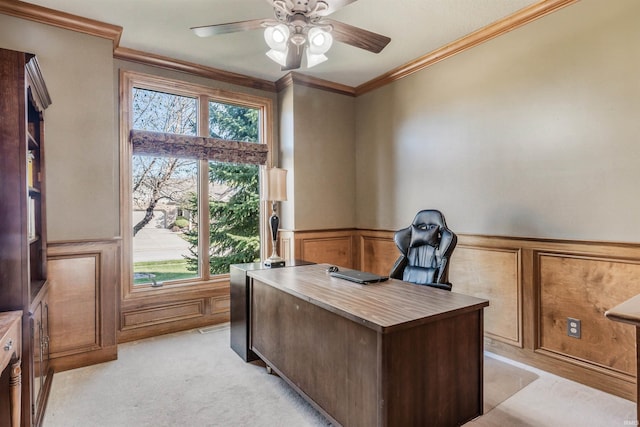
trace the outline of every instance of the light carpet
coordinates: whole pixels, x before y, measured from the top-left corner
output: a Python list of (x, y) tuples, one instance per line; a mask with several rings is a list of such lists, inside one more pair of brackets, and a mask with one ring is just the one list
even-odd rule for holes
[(537, 374), (491, 357), (484, 357), (484, 387), (483, 394), (484, 404), (483, 409), (485, 414), (501, 403), (538, 378)]
[[(229, 348), (229, 325), (207, 329), (205, 334), (195, 330), (161, 336), (120, 345), (118, 360), (55, 374), (43, 427), (93, 426), (97, 427), (144, 426), (164, 427), (177, 426), (265, 426), (326, 426), (330, 423), (276, 375), (269, 375), (261, 362), (246, 363)], [(548, 412), (549, 400), (556, 401), (549, 393), (557, 390), (545, 390), (548, 374), (489, 354), (484, 363), (484, 415), (468, 424), (475, 426), (501, 426), (505, 425), (558, 426), (558, 420), (574, 421), (565, 425), (577, 425), (565, 408), (541, 423), (538, 412)], [(560, 390), (570, 397), (587, 399), (595, 394), (597, 400), (603, 396), (613, 401), (613, 407), (606, 401), (604, 414), (586, 416), (595, 423), (581, 425), (617, 425), (613, 424), (597, 424), (603, 420), (612, 420), (610, 411), (617, 411), (620, 422), (631, 419), (635, 410), (634, 403), (576, 384), (583, 393), (577, 396), (572, 388)], [(530, 405), (516, 398), (538, 384)], [(554, 388), (572, 382), (552, 376)]]

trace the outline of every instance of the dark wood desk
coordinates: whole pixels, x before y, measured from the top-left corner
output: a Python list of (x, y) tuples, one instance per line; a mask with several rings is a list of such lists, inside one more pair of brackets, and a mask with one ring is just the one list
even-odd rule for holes
[[(248, 271), (253, 271), (265, 269), (263, 263), (246, 263), (242, 264), (234, 264), (230, 266), (230, 347), (246, 362), (250, 362), (259, 358), (251, 351), (249, 339), (250, 333), (249, 325), (250, 309), (250, 279), (247, 275)], [(285, 267), (314, 264), (301, 260), (287, 260)]]
[(612, 320), (633, 325), (636, 327), (636, 356), (637, 364), (636, 385), (637, 389), (636, 396), (636, 421), (640, 419), (640, 381), (637, 380), (640, 376), (640, 295), (638, 295), (606, 311), (605, 316)]
[(482, 414), (483, 400), (483, 310), (490, 303), (486, 300), (395, 280), (369, 285), (361, 285), (331, 277), (326, 272), (327, 265), (323, 264), (270, 270), (251, 271), (251, 349), (334, 424), (349, 426), (452, 426), (462, 424)]

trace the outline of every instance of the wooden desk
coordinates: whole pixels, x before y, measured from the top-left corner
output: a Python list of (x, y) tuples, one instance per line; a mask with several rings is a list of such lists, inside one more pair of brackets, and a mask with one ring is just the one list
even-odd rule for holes
[(636, 421), (640, 419), (640, 383), (637, 378), (640, 374), (640, 295), (638, 295), (624, 302), (605, 312), (605, 316), (610, 319), (616, 321), (631, 324), (636, 326), (636, 358), (637, 364), (636, 385), (637, 389), (636, 396)]
[(326, 272), (327, 265), (315, 265), (248, 272), (251, 279), (251, 349), (334, 424), (349, 426), (450, 426), (462, 424), (482, 414), (483, 400), (483, 310), (489, 304), (486, 300), (394, 280), (370, 285), (361, 285), (331, 277)]
[[(249, 339), (250, 333), (249, 327), (250, 307), (250, 278), (246, 275), (250, 271), (266, 269), (262, 263), (246, 263), (244, 264), (234, 264), (230, 266), (230, 347), (246, 362), (255, 360), (259, 358), (251, 351)], [(285, 267), (314, 264), (313, 263), (300, 260), (288, 260)]]
[(21, 420), (21, 342), (22, 330), (21, 325), (22, 311), (0, 312), (0, 373), (4, 372), (5, 368), (10, 365), (10, 392), (11, 414), (11, 426), (16, 427), (20, 426)]

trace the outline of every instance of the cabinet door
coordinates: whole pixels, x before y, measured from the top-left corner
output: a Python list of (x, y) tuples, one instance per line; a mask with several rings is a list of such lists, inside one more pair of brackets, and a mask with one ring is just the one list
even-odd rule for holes
[(46, 296), (42, 303), (42, 317), (41, 322), (42, 326), (41, 337), (41, 385), (43, 388), (48, 379), (49, 369), (49, 311), (48, 296)]
[(38, 303), (31, 317), (33, 328), (33, 374), (34, 372), (32, 399), (38, 409), (41, 406), (42, 394), (47, 379), (49, 360), (48, 308), (49, 309), (46, 293), (42, 301)]
[(41, 345), (42, 341), (42, 304), (39, 303), (32, 312), (31, 317), (32, 343), (31, 345), (33, 358), (33, 380), (32, 397), (33, 401), (35, 403), (42, 387), (42, 349)]

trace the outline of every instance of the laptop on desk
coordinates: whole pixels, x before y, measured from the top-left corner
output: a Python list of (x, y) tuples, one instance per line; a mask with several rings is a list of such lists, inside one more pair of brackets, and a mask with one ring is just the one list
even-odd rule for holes
[(372, 273), (359, 271), (355, 270), (339, 270), (330, 272), (330, 276), (350, 281), (361, 284), (365, 284), (376, 283), (385, 281), (389, 278), (385, 276), (380, 276)]

